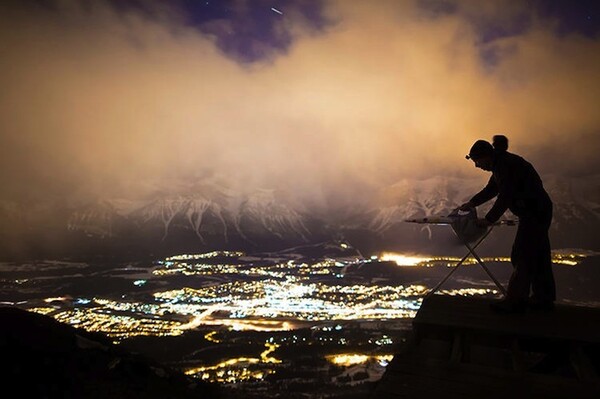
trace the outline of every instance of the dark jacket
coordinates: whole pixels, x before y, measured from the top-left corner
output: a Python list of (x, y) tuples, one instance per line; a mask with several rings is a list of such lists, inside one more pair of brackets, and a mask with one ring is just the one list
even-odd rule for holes
[(487, 214), (485, 218), (492, 223), (497, 221), (507, 209), (520, 218), (531, 218), (541, 220), (551, 218), (552, 210), (552, 203), (544, 188), (540, 177), (532, 165), (520, 156), (505, 151), (495, 153), (492, 174), (487, 185), (469, 201), (476, 207), (488, 201), (494, 197), (498, 196), (493, 206)]

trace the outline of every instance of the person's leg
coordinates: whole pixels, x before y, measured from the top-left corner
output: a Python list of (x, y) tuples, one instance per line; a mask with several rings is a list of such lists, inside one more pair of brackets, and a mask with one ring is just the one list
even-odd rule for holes
[(556, 291), (552, 268), (551, 251), (550, 243), (548, 235), (548, 230), (544, 225), (540, 226), (538, 234), (540, 235), (540, 247), (536, 249), (538, 252), (536, 268), (532, 277), (532, 291), (533, 293), (531, 301), (534, 304), (550, 304), (554, 302), (556, 298)]
[(531, 250), (530, 235), (530, 224), (520, 220), (511, 253), (511, 262), (513, 266), (513, 271), (508, 284), (506, 298), (499, 302), (491, 304), (491, 308), (496, 312), (503, 313), (512, 313), (521, 312), (525, 310), (529, 296), (532, 276), (532, 258), (534, 254)]
[(535, 264), (537, 263), (537, 250), (539, 237), (534, 234), (534, 227), (530, 221), (520, 219), (518, 228), (511, 254), (511, 261), (514, 269), (509, 281), (507, 292), (507, 301), (518, 303), (523, 303), (527, 301), (529, 297), (530, 288), (532, 281)]

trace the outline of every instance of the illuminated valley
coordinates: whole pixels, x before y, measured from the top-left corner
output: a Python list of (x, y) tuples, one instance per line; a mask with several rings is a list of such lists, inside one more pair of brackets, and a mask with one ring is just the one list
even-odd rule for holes
[[(275, 392), (286, 389), (292, 379), (323, 393), (355, 388), (378, 380), (395, 352), (410, 335), (410, 323), (426, 295), (460, 259), (388, 252), (365, 259), (346, 242), (338, 242), (298, 248), (277, 253), (249, 254), (227, 251), (172, 256), (147, 265), (117, 265), (108, 270), (90, 265), (45, 263), (37, 266), (43, 270), (34, 278), (31, 265), (2, 264), (3, 303), (51, 316), (60, 321), (85, 330), (104, 333), (116, 343), (154, 357), (199, 379), (221, 383), (250, 397), (263, 395), (266, 387)], [(445, 295), (494, 296), (498, 294), (491, 282), (478, 275), (479, 267), (470, 260), (465, 263), (464, 274), (439, 289)], [(572, 268), (593, 254), (572, 250), (555, 252), (552, 257), (556, 267)], [(485, 262), (505, 279), (510, 271), (509, 258), (484, 258)], [(63, 269), (78, 270), (71, 278)], [(169, 344), (182, 349), (169, 351)]]

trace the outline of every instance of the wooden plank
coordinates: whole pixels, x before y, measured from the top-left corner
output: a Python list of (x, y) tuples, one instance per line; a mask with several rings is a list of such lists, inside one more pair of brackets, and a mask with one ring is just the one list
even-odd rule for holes
[[(590, 322), (597, 327), (600, 326), (600, 309), (581, 307), (557, 305), (556, 310), (552, 312), (530, 312), (523, 314), (499, 315), (491, 311), (488, 307), (492, 300), (480, 298), (456, 297), (436, 295), (424, 301), (415, 319), (417, 322), (421, 319), (426, 319), (429, 317), (451, 317), (459, 321), (464, 317), (473, 316), (477, 316), (496, 323), (501, 322), (501, 325), (511, 325), (516, 323), (515, 320), (524, 319), (528, 320), (534, 318), (537, 322), (552, 323), (557, 319), (579, 320), (581, 325), (589, 325)], [(587, 317), (588, 319), (581, 320), (581, 317)]]
[[(415, 339), (412, 348), (395, 356), (373, 394), (373, 399), (387, 399), (429, 397), (460, 398), (504, 398), (508, 396), (535, 398), (591, 398), (600, 397), (600, 385), (595, 367), (583, 347), (597, 348), (600, 343), (600, 309), (557, 305), (556, 311), (505, 315), (496, 314), (489, 309), (490, 299), (455, 297), (435, 295), (425, 299), (413, 322)], [(526, 372), (528, 363), (535, 364), (547, 354), (561, 355), (562, 351), (569, 354), (580, 379)], [(517, 367), (510, 367), (510, 358), (516, 361)]]
[(590, 384), (582, 384), (575, 380), (554, 376), (538, 375), (527, 373), (512, 373), (485, 367), (474, 367), (470, 365), (458, 365), (445, 362), (420, 359), (414, 356), (405, 356), (390, 363), (372, 398), (380, 399), (391, 393), (399, 397), (408, 397), (398, 392), (410, 393), (415, 397), (435, 397), (428, 395), (436, 393), (443, 397), (466, 397), (470, 398), (481, 397), (503, 397), (510, 396), (540, 398), (588, 398), (600, 396), (600, 386)]
[(509, 334), (524, 337), (537, 337), (549, 339), (559, 339), (593, 343), (600, 343), (600, 309), (558, 305), (555, 311), (505, 315), (493, 313), (489, 308), (490, 300), (477, 298), (453, 297), (434, 295), (423, 302), (421, 308), (413, 321), (413, 325), (417, 331), (422, 327), (436, 326), (469, 329), (491, 334)]

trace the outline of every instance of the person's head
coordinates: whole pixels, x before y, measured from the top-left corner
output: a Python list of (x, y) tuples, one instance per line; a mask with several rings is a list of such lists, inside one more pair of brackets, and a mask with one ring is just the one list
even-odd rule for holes
[(488, 142), (484, 140), (477, 140), (470, 149), (469, 153), (466, 157), (466, 159), (470, 159), (474, 162), (476, 167), (486, 171), (491, 171), (493, 166), (494, 154), (494, 147)]

